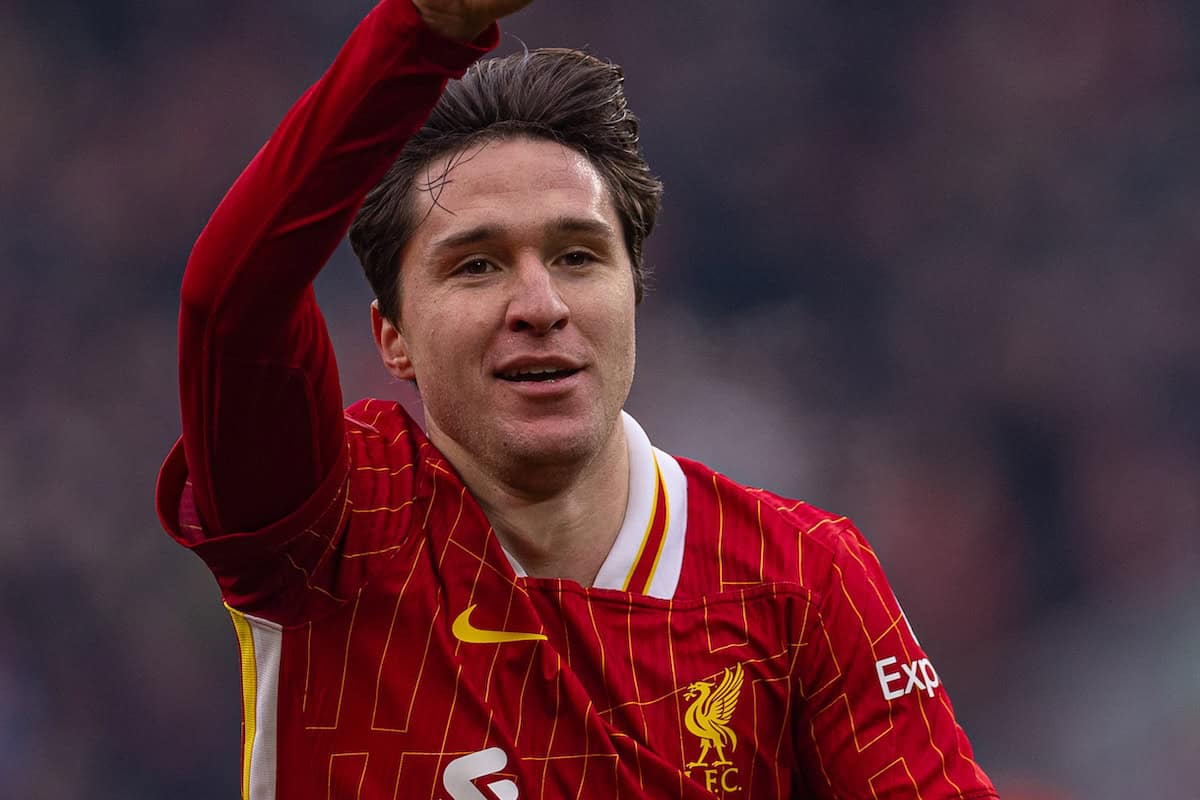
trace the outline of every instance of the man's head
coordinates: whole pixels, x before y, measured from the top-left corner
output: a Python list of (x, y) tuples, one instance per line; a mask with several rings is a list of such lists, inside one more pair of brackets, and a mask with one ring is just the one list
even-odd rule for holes
[(472, 145), (486, 140), (522, 136), (556, 141), (588, 157), (610, 191), (631, 261), (637, 300), (641, 300), (646, 282), (642, 244), (655, 226), (663, 185), (652, 175), (639, 150), (638, 121), (627, 106), (621, 69), (576, 50), (541, 49), (478, 62), (461, 80), (450, 82), (422, 129), (409, 142), (380, 183), (368, 194), (348, 234), (374, 292), (382, 315), (394, 322), (398, 322), (401, 252), (423, 218), (413, 200), (422, 193), (436, 197), (451, 173), (428, 175), (426, 168), (438, 158), (466, 152)]
[(378, 297), (373, 316), (376, 340), (386, 368), (395, 376), (419, 381), (431, 437), (459, 465), (472, 462), (493, 475), (532, 475), (531, 467), (577, 469), (614, 441), (634, 367), (634, 308), (642, 293), (641, 245), (653, 225), (661, 191), (637, 150), (637, 123), (624, 104), (619, 70), (582, 54), (568, 51), (538, 51), (482, 63), (447, 91), (428, 122), (363, 207), (350, 236)]

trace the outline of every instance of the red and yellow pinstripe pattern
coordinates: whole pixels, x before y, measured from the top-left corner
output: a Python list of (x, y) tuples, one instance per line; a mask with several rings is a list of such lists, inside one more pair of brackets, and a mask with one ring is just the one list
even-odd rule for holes
[[(277, 635), (268, 622), (230, 609), (241, 650), (244, 717), (242, 796), (248, 800), (276, 796), (263, 774), (275, 764), (259, 750), (278, 728), (278, 796), (306, 800), (446, 798), (442, 779), (450, 763), (494, 747), (505, 753), (504, 766), (479, 782), (510, 781), (524, 797), (649, 797), (666, 792), (685, 800), (789, 797), (800, 773), (817, 800), (840, 796), (991, 797), (989, 785), (958, 731), (944, 693), (883, 703), (871, 660), (892, 654), (906, 662), (922, 655), (871, 552), (846, 519), (736, 484), (689, 461), (653, 456), (653, 495), (644, 484), (633, 535), (624, 546), (623, 582), (590, 589), (568, 581), (516, 576), (481, 510), (454, 473), (416, 430), (404, 436), (392, 414), (372, 403), (369, 427), (355, 427), (347, 489), (290, 541), (319, 545), (309, 551), (282, 551), (289, 602), (277, 610), (281, 618), (314, 596), (321, 613), (301, 615), (282, 628), (278, 715), (263, 699), (276, 680), (262, 670)], [(714, 681), (736, 666), (746, 673), (727, 723), (738, 741), (722, 764), (683, 723), (693, 701), (683, 693), (696, 682)], [(661, 588), (679, 521), (686, 519), (689, 560), (670, 591)]]

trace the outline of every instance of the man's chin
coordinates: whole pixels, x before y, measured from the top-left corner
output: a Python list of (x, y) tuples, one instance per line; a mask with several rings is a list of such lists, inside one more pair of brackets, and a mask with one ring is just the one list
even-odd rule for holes
[[(441, 426), (427, 410), (426, 420), (434, 441), (466, 475), (473, 471), (468, 465), (473, 463), (497, 479), (512, 486), (524, 485), (531, 491), (551, 490), (576, 475), (599, 455), (611, 440), (614, 426), (598, 408), (592, 407), (559, 413), (494, 413), (484, 425), (478, 417), (470, 421), (476, 424)], [(619, 430), (619, 418), (613, 421)], [(462, 417), (451, 421), (465, 422)]]
[(533, 466), (585, 461), (601, 446), (602, 438), (594, 425), (584, 424), (581, 420), (555, 419), (519, 422), (508, 425), (504, 435), (503, 445), (509, 457)]

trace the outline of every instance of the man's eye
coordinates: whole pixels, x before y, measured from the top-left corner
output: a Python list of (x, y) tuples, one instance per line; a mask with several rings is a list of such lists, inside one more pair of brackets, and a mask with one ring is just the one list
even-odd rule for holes
[(562, 256), (562, 261), (565, 265), (573, 267), (579, 267), (584, 266), (592, 262), (594, 258), (591, 254), (585, 251), (571, 251)]
[(462, 264), (458, 271), (463, 274), (472, 275), (482, 275), (492, 271), (494, 267), (491, 262), (485, 259), (473, 259)]

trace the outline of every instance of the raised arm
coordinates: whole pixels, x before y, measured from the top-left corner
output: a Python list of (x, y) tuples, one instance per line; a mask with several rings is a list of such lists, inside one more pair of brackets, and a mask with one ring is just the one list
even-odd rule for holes
[(194, 247), (183, 279), (180, 320), (180, 380), (184, 451), (196, 509), (207, 537), (255, 530), (295, 511), (315, 491), (343, 453), (342, 401), (332, 347), (313, 295), (312, 281), (340, 241), (365, 194), (376, 183), (431, 110), (447, 80), (458, 75), (497, 41), (494, 20), (527, 4), (528, 0), (384, 0), (357, 27), (326, 74), (302, 96), (221, 202)]

